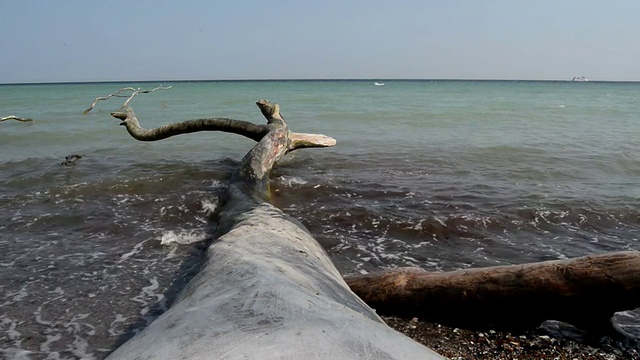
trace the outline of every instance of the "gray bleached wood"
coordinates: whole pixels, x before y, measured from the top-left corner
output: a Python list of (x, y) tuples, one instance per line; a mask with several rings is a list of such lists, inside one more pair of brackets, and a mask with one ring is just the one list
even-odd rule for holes
[(114, 352), (108, 359), (370, 359), (443, 359), (440, 355), (388, 327), (368, 306), (352, 293), (324, 251), (307, 231), (272, 205), (264, 203), (251, 206), (248, 212), (243, 203), (239, 209), (227, 209), (237, 222), (230, 231), (218, 239), (207, 251), (206, 261), (200, 273), (190, 282), (170, 309), (156, 320), (146, 329)]
[[(208, 248), (202, 269), (189, 283), (169, 309), (145, 329), (113, 352), (108, 359), (424, 359), (445, 359), (440, 355), (387, 326), (370, 307), (351, 291), (323, 249), (301, 224), (269, 203), (268, 175), (277, 162), (288, 152), (298, 148), (332, 146), (336, 141), (323, 135), (298, 134), (290, 132), (276, 105), (262, 99), (257, 103), (268, 122), (259, 128), (268, 130), (243, 159), (239, 168), (232, 176), (228, 192), (228, 200), (219, 217), (219, 225), (223, 234)], [(132, 136), (142, 140), (154, 136), (154, 130), (147, 131), (140, 127), (131, 109), (126, 106), (112, 116), (119, 118)], [(252, 138), (257, 133), (244, 126), (231, 126), (232, 132)], [(164, 138), (181, 133), (179, 126), (162, 132)]]
[[(124, 102), (123, 107), (129, 106), (128, 104), (136, 95), (149, 93), (160, 90), (168, 90), (173, 86), (164, 87), (161, 85), (149, 90), (143, 90), (139, 88), (128, 87), (122, 88), (113, 93), (106, 96), (96, 97), (92, 103), (82, 114), (85, 115), (92, 111), (98, 101), (102, 101), (107, 100), (113, 97), (127, 97), (127, 100)], [(131, 94), (121, 94), (124, 92), (131, 92)]]

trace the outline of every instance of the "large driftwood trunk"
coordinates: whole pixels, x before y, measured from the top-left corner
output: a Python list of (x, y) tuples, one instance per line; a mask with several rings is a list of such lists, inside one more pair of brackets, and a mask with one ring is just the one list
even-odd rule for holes
[[(388, 327), (375, 312), (351, 291), (324, 251), (304, 227), (268, 202), (268, 174), (278, 160), (288, 151), (303, 147), (333, 145), (332, 139), (317, 135), (290, 133), (276, 106), (267, 102), (258, 102), (269, 125), (253, 127), (241, 121), (227, 128), (228, 121), (201, 120), (210, 129), (234, 132), (250, 137), (261, 133), (260, 142), (245, 156), (239, 169), (233, 174), (228, 193), (228, 200), (218, 222), (224, 233), (207, 249), (205, 261), (199, 274), (190, 282), (170, 308), (144, 330), (112, 353), (108, 359), (403, 359), (444, 359), (440, 355)], [(150, 140), (192, 131), (194, 122), (186, 122), (148, 131), (140, 128), (132, 110), (127, 107), (113, 115), (120, 119), (132, 136), (141, 140)]]
[(631, 251), (588, 256), (579, 258), (518, 265), (482, 268), (445, 272), (428, 272), (415, 268), (401, 268), (378, 273), (347, 278), (347, 283), (364, 301), (381, 313), (417, 317), (424, 319), (456, 326), (517, 328), (521, 329), (534, 328), (546, 320), (557, 320), (569, 323), (590, 332), (600, 334), (612, 331), (610, 319), (615, 312), (633, 309), (640, 305), (640, 252)]

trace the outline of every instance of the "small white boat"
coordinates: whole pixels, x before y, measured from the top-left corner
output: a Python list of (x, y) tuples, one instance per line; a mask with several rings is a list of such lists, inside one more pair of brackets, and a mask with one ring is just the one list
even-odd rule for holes
[(374, 82), (374, 85), (377, 86), (384, 86), (384, 83), (376, 82)]
[(586, 82), (590, 80), (584, 76), (576, 76), (571, 79), (571, 81), (578, 82)]

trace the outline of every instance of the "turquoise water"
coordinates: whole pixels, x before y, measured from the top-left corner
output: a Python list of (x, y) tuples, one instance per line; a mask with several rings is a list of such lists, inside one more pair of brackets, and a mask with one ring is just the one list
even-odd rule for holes
[[(432, 271), (557, 259), (618, 250), (639, 250), (640, 219), (640, 109), (635, 105), (640, 94), (639, 83), (472, 81), (385, 81), (385, 86), (374, 86), (372, 81), (246, 81), (240, 82), (174, 82), (171, 89), (140, 95), (130, 103), (145, 128), (193, 118), (222, 117), (264, 122), (254, 103), (262, 97), (279, 103), (292, 131), (321, 133), (335, 137), (339, 143), (335, 148), (300, 150), (288, 157), (273, 173), (274, 203), (303, 222), (328, 251), (343, 274), (363, 273), (396, 266), (419, 266)], [(0, 122), (0, 330), (2, 354), (10, 358), (102, 358), (163, 311), (197, 267), (203, 249), (216, 230), (212, 218), (229, 175), (253, 142), (233, 134), (207, 133), (184, 135), (154, 143), (135, 142), (110, 114), (124, 99), (101, 102), (86, 117), (81, 114), (94, 99), (125, 86), (155, 87), (161, 83), (0, 85), (0, 114), (34, 118), (34, 123)], [(632, 311), (615, 317), (620, 329), (639, 338), (639, 317)], [(61, 164), (71, 153), (83, 156), (70, 167)]]

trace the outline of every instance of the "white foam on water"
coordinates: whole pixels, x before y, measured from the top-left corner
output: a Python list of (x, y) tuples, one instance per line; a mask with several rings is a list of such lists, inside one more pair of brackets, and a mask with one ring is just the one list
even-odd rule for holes
[(202, 211), (206, 213), (208, 215), (213, 213), (217, 210), (219, 206), (219, 202), (217, 198), (216, 197), (215, 201), (203, 200), (201, 202)]
[(110, 335), (115, 336), (119, 336), (126, 332), (126, 330), (117, 331), (116, 329), (120, 326), (121, 323), (126, 323), (129, 318), (130, 317), (126, 317), (121, 314), (115, 314), (115, 319), (110, 323), (110, 327), (107, 331)]
[(147, 315), (151, 309), (152, 306), (159, 305), (162, 310), (166, 310), (166, 299), (164, 294), (160, 293), (156, 293), (155, 290), (159, 289), (159, 282), (157, 278), (146, 268), (143, 273), (148, 279), (151, 285), (141, 288), (142, 292), (138, 295), (130, 299), (141, 304), (144, 306), (139, 312), (142, 317), (149, 323), (153, 320), (154, 317), (148, 317)]
[(7, 348), (3, 349), (0, 349), (0, 354), (6, 355), (5, 359), (18, 360), (31, 360), (30, 354), (32, 354), (32, 352), (30, 351), (18, 348)]
[(140, 252), (142, 247), (149, 239), (147, 239), (140, 242), (133, 247), (131, 251), (122, 255), (119, 262), (125, 261), (130, 257)]
[(405, 255), (400, 258), (406, 262), (412, 263), (416, 265), (416, 266), (422, 263), (413, 257)]
[(0, 303), (0, 308), (20, 301), (29, 295), (26, 289), (29, 285), (24, 285), (21, 289), (16, 292), (7, 294), (4, 298), (12, 298), (9, 300), (7, 300), (1, 304)]
[(400, 260), (403, 258), (397, 254), (391, 254), (381, 253), (380, 256), (381, 259), (391, 259)]
[(308, 183), (308, 181), (306, 181), (299, 177), (293, 176), (281, 176), (277, 179), (281, 182), (285, 184), (289, 187), (293, 186), (294, 185), (303, 185)]
[(424, 246), (434, 246), (436, 245), (432, 242), (428, 241), (421, 241), (420, 243), (413, 245), (414, 250), (415, 249), (418, 249)]
[[(39, 324), (51, 327), (55, 324), (51, 321), (47, 321), (42, 318), (43, 307), (41, 304), (34, 312), (36, 322)], [(49, 301), (45, 303), (48, 303), (52, 301)], [(56, 300), (60, 298), (61, 297), (57, 298), (56, 299)]]
[(53, 353), (49, 353), (45, 359), (46, 360), (66, 360), (69, 358), (61, 358), (59, 353), (57, 352), (51, 352)]
[(61, 339), (62, 337), (60, 333), (53, 335), (47, 335), (46, 337), (46, 341), (40, 345), (40, 351), (43, 352), (47, 352), (51, 351), (49, 345)]
[(191, 244), (202, 241), (207, 239), (207, 235), (206, 232), (200, 229), (192, 230), (167, 231), (162, 234), (159, 240), (160, 240), (161, 245), (169, 245), (173, 244), (186, 245)]
[(14, 320), (5, 316), (0, 318), (0, 326), (4, 327), (8, 325), (8, 329), (4, 332), (9, 339), (14, 340), (14, 346), (20, 346), (22, 333), (16, 330), (18, 323)]
[(164, 298), (163, 294), (156, 293), (153, 291), (159, 289), (159, 283), (157, 279), (158, 278), (152, 277), (154, 278), (149, 279), (151, 284), (148, 286), (142, 288), (143, 293), (150, 297), (156, 297), (157, 300), (161, 300)]
[(132, 194), (134, 195), (128, 194), (117, 194), (111, 199), (116, 205), (120, 206), (138, 201), (142, 201), (144, 200), (140, 195)]
[[(553, 240), (554, 240), (554, 244), (558, 244), (558, 246), (550, 245), (546, 244), (541, 241), (537, 241), (538, 247), (545, 250), (547, 252), (551, 254), (554, 258), (559, 259), (566, 259), (568, 258), (566, 254), (563, 252), (562, 246), (563, 248), (563, 243), (560, 237), (554, 237)], [(558, 250), (557, 247), (561, 247)]]
[(67, 347), (77, 358), (85, 360), (92, 360), (96, 359), (95, 355), (87, 351), (89, 345), (86, 339), (81, 338), (80, 336), (76, 335), (72, 344)]

